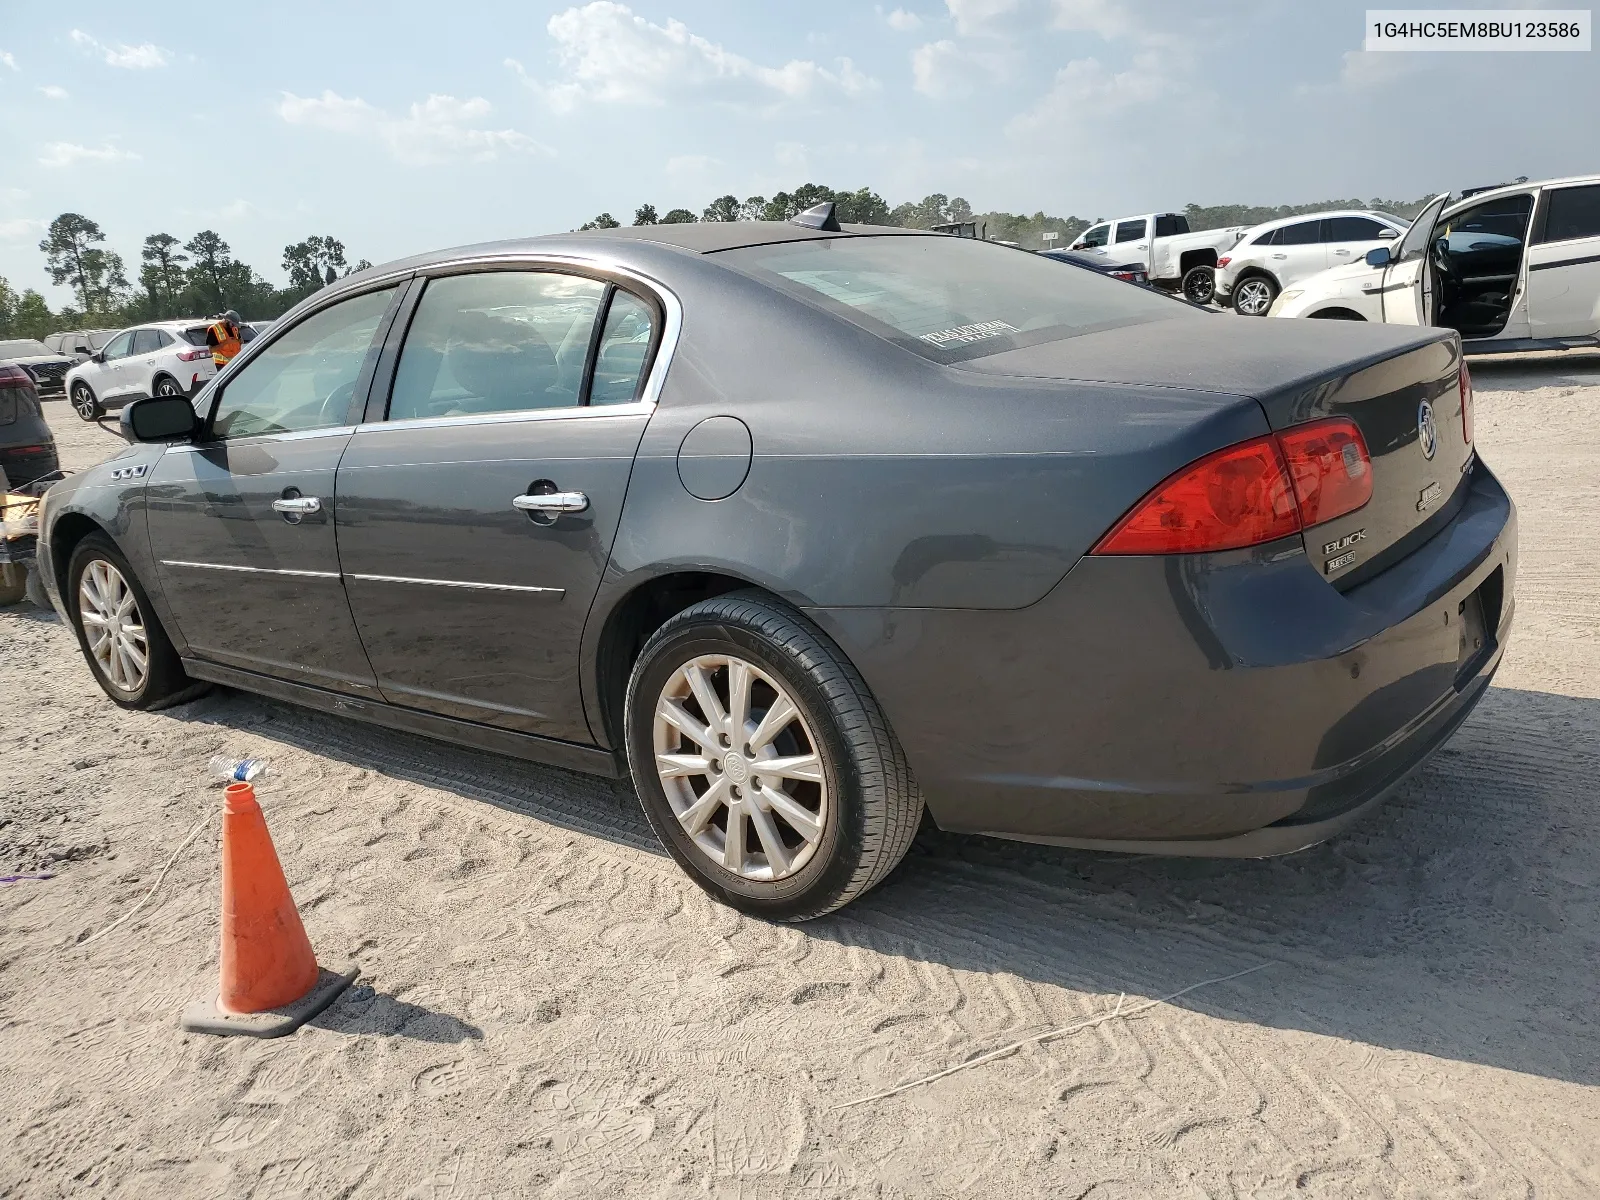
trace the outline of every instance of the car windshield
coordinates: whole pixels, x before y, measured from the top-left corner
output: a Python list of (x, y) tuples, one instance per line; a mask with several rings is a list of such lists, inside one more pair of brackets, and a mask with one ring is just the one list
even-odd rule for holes
[(903, 347), (939, 362), (957, 362), (1104, 329), (1189, 315), (1194, 311), (1163, 296), (1085, 271), (1065, 271), (1038, 255), (967, 238), (894, 235), (813, 240), (735, 249), (715, 256), (740, 270), (851, 321)]
[(46, 356), (52, 353), (42, 342), (29, 339), (0, 341), (0, 359), (40, 356)]

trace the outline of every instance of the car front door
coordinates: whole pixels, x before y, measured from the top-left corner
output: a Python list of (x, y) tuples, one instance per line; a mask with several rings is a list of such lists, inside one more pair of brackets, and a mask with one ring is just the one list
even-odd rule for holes
[(1376, 278), (1375, 289), (1381, 293), (1383, 319), (1385, 323), (1429, 325), (1434, 321), (1435, 277), (1433, 251), (1434, 231), (1449, 194), (1437, 195), (1423, 207), (1405, 234), (1391, 252), (1391, 261)]
[(375, 683), (345, 597), (338, 552), (335, 471), (363, 402), (398, 290), (391, 285), (335, 302), (308, 314), (255, 354), (212, 393), (204, 433), (192, 445), (174, 446), (154, 466), (147, 491), (150, 541), (167, 600), (192, 655), (228, 666), (354, 695), (375, 696)]
[(1591, 184), (1550, 189), (1544, 193), (1535, 222), (1534, 241), (1528, 253), (1527, 282), (1528, 307), (1532, 336), (1538, 338), (1583, 337), (1600, 334), (1600, 184)]
[(130, 330), (118, 334), (107, 343), (101, 352), (101, 357), (89, 382), (99, 400), (104, 401), (122, 398), (129, 391), (126, 379), (126, 360), (132, 352), (134, 331)]
[(122, 364), (123, 375), (122, 382), (130, 397), (152, 395), (151, 381), (162, 346), (160, 331), (153, 329), (140, 329), (135, 331), (129, 357)]
[(1104, 259), (1111, 234), (1111, 224), (1101, 223), (1093, 226), (1084, 232), (1072, 245), (1071, 249), (1093, 254)]
[[(1324, 230), (1328, 268), (1360, 262), (1369, 249), (1388, 244), (1394, 238), (1396, 231), (1372, 218), (1357, 216), (1342, 216), (1326, 218)], [(1387, 241), (1383, 236), (1388, 233)]]
[(582, 628), (609, 556), (636, 450), (653, 406), (640, 397), (665, 310), (649, 289), (532, 265), (520, 268), (441, 275), (428, 280), (409, 322), (383, 407), (376, 388), (368, 423), (358, 429), (339, 468), (340, 553), (352, 610), (383, 695), (390, 703), (578, 743), (592, 741), (581, 703), (578, 664)]

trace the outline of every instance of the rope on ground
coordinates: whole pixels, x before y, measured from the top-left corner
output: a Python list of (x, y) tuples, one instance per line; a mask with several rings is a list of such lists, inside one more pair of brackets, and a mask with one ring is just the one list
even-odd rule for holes
[(1127, 993), (1120, 995), (1116, 1006), (1113, 1010), (1071, 1025), (1057, 1028), (1019, 1040), (941, 1071), (909, 1082), (888, 1090), (849, 1101), (834, 1107), (833, 1112), (888, 1098), (997, 1059), (1030, 1044), (1037, 1044), (1063, 1037), (1120, 1018), (1125, 1019), (1204, 987), (1242, 977), (1274, 964), (1267, 962), (1227, 975), (1201, 981), (1157, 999), (1150, 1000), (1124, 1011), (1122, 1006)]
[(213, 813), (196, 824), (163, 867), (153, 885), (134, 908), (96, 933), (85, 939), (78, 945), (87, 945), (105, 936), (130, 920), (142, 910), (154, 895), (177, 860), (199, 834), (211, 821)]

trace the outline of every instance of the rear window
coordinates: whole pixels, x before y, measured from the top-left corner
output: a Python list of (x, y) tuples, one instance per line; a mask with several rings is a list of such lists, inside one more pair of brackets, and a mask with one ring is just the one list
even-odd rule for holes
[(192, 346), (201, 347), (206, 345), (207, 326), (195, 326), (181, 330), (181, 337)]
[(18, 398), (20, 389), (0, 385), (0, 426), (7, 426), (15, 423), (19, 411)]
[(1196, 314), (1191, 309), (1158, 294), (1087, 271), (1065, 271), (1040, 255), (970, 239), (902, 236), (823, 239), (742, 248), (718, 253), (716, 258), (783, 291), (840, 316), (900, 346), (939, 362), (963, 361), (1103, 329)]
[(39, 341), (24, 339), (0, 341), (0, 360), (11, 358), (17, 358), (49, 355), (53, 353)]

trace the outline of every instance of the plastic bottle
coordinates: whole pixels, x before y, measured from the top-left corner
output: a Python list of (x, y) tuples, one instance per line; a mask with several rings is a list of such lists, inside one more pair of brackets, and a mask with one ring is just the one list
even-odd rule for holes
[(235, 759), (226, 755), (216, 755), (208, 762), (208, 771), (214, 778), (228, 782), (243, 781), (248, 782), (259, 778), (268, 772), (268, 760), (255, 758)]

